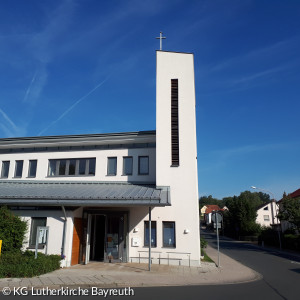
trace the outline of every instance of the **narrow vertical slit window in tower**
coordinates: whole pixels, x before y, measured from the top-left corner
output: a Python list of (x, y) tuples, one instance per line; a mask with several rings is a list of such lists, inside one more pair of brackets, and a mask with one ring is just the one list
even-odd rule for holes
[(171, 79), (171, 141), (172, 161), (172, 166), (179, 166), (179, 132), (178, 111), (178, 79)]

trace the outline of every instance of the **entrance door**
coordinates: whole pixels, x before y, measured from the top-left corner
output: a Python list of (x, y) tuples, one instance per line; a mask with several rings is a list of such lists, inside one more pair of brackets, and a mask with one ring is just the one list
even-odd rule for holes
[(91, 260), (110, 262), (121, 262), (119, 261), (126, 262), (127, 255), (126, 248), (126, 243), (127, 227), (124, 221), (125, 217), (127, 218), (127, 214), (113, 213), (108, 213), (104, 214), (89, 214), (88, 217), (87, 240), (86, 255), (86, 264)]
[(103, 215), (93, 215), (92, 218), (91, 229), (92, 227), (91, 234), (91, 240), (90, 259), (93, 260), (100, 261), (104, 261), (105, 239), (105, 225), (106, 217)]
[(72, 247), (72, 252), (71, 265), (79, 264), (80, 262), (80, 249), (82, 242), (82, 235), (83, 231), (82, 220), (81, 218), (74, 218), (73, 240)]

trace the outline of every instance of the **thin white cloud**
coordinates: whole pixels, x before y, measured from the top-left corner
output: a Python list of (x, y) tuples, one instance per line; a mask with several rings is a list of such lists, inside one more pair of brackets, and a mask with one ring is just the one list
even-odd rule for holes
[(51, 127), (54, 125), (62, 119), (76, 106), (85, 99), (91, 94), (104, 84), (108, 79), (111, 76), (109, 76), (106, 78), (91, 90), (85, 95), (72, 104), (67, 110), (63, 113), (55, 120), (49, 125), (46, 128), (39, 132), (38, 136), (42, 135), (45, 132)]
[(213, 72), (219, 71), (229, 67), (233, 67), (231, 66), (239, 64), (244, 61), (256, 60), (260, 58), (263, 59), (270, 56), (271, 52), (274, 56), (274, 53), (286, 53), (287, 49), (289, 49), (295, 43), (299, 41), (299, 36), (295, 36), (295, 37), (285, 40), (280, 41), (271, 45), (269, 45), (265, 47), (252, 50), (239, 56), (236, 56), (228, 59), (219, 63), (211, 68), (210, 71)]
[(75, 5), (71, 0), (61, 1), (59, 6), (44, 17), (45, 20), (49, 20), (42, 29), (41, 31), (30, 35), (27, 41), (27, 45), (25, 48), (29, 50), (29, 55), (28, 59), (38, 66), (36, 71), (32, 78), (23, 98), (23, 102), (31, 104), (35, 104), (40, 98), (40, 96), (47, 82), (48, 75), (47, 66), (53, 59), (59, 50), (60, 47), (57, 46), (57, 41), (67, 30), (68, 26), (71, 21), (72, 12)]
[(37, 73), (37, 71), (36, 71), (33, 76), (27, 89), (24, 97), (23, 102), (27, 102), (28, 97), (30, 93), (32, 87), (35, 81)]
[(276, 144), (264, 144), (260, 145), (254, 144), (231, 148), (215, 150), (208, 153), (199, 153), (198, 155), (199, 161), (208, 162), (210, 164), (204, 164), (206, 163), (199, 164), (198, 168), (200, 173), (216, 170), (226, 167), (228, 163), (235, 159), (239, 157), (249, 157), (253, 153), (266, 152), (266, 151), (270, 152), (289, 149), (296, 147), (299, 147), (299, 143), (278, 143)]
[(239, 155), (244, 156), (242, 155), (246, 155), (250, 153), (266, 151), (273, 151), (277, 150), (286, 149), (292, 147), (292, 143), (278, 143), (276, 144), (267, 144), (257, 145), (255, 144), (251, 145), (247, 145), (239, 147), (217, 150), (212, 152), (212, 156), (217, 156), (223, 159), (228, 158), (235, 157)]
[(275, 74), (282, 71), (287, 69), (290, 68), (291, 64), (289, 63), (275, 68), (271, 68), (263, 71), (252, 74), (248, 76), (243, 77), (239, 79), (233, 80), (232, 83), (233, 85), (246, 83), (252, 81), (256, 80), (256, 79), (270, 75)]
[(18, 130), (18, 127), (16, 125), (8, 116), (2, 109), (0, 109), (0, 113), (4, 119), (8, 124), (9, 126), (10, 124), (10, 128), (11, 126), (13, 130)]
[(18, 127), (9, 117), (0, 107), (0, 117), (3, 117), (1, 118), (0, 119), (1, 123), (0, 124), (0, 128), (6, 137), (21, 136), (25, 134), (25, 127)]

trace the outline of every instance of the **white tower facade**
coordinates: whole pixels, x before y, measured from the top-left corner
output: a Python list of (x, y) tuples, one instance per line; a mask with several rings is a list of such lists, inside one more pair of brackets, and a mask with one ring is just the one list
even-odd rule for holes
[(195, 93), (194, 60), (193, 54), (187, 53), (180, 53), (161, 51), (157, 51), (156, 108), (156, 186), (170, 186), (170, 190), (171, 206), (158, 210), (166, 217), (176, 220), (176, 252), (191, 252), (191, 261), (195, 264), (200, 263), (200, 243), (199, 220), (198, 187), (197, 164), (196, 126), (195, 105)]

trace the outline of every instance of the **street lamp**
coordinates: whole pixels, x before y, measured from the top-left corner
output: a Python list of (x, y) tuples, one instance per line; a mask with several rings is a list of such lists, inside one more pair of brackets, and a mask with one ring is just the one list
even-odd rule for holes
[(273, 193), (267, 190), (263, 189), (253, 186), (250, 187), (253, 189), (255, 189), (269, 193), (273, 198), (275, 201), (275, 197)]
[[(279, 210), (279, 206), (275, 199), (275, 197), (273, 193), (267, 190), (263, 189), (253, 186), (251, 186), (252, 189), (256, 189), (267, 193), (271, 195), (272, 196), (274, 201), (278, 208), (278, 212)], [(274, 220), (275, 219), (273, 209), (273, 207), (272, 200), (271, 205), (272, 220), (272, 224), (275, 225)], [(278, 235), (280, 250), (282, 250), (281, 238), (280, 234), (280, 230), (277, 230), (278, 234)], [(277, 218), (277, 226), (278, 224), (278, 216)]]

